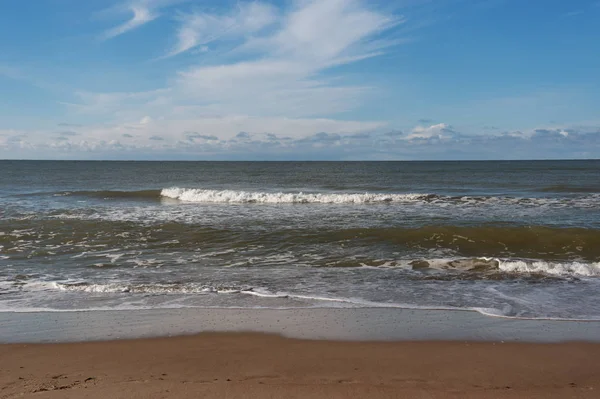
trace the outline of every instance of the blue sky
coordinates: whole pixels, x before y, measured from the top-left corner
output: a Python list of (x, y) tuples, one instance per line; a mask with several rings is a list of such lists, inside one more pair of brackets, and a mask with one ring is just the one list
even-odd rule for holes
[(84, 1), (76, 0), (24, 0), (0, 2), (0, 158), (71, 159), (399, 159), (511, 159), (600, 158), (600, 1), (596, 0), (303, 0), (253, 1), (179, 0)]

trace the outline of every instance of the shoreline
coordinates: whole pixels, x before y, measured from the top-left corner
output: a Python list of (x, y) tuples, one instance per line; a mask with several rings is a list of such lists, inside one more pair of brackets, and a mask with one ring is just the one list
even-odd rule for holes
[(431, 310), (388, 308), (322, 308), (272, 309), (179, 308), (173, 309), (119, 310), (53, 312), (0, 312), (0, 344), (21, 343), (58, 343), (92, 341), (101, 341), (195, 335), (202, 333), (228, 333), (243, 332), (273, 334), (296, 339), (344, 341), (444, 341), (548, 343), (567, 342), (600, 342), (600, 321), (584, 320), (579, 321), (536, 319), (522, 319), (487, 316), (475, 311), (461, 310)]
[(227, 397), (246, 398), (395, 398), (399, 397), (422, 398), (596, 398), (600, 387), (596, 371), (600, 365), (600, 343), (512, 343), (425, 341), (415, 342), (357, 342), (296, 339), (261, 333), (203, 333), (190, 336), (73, 343), (33, 344), (0, 344), (0, 398), (53, 398), (219, 398)]
[(388, 308), (324, 308), (279, 310), (269, 309), (185, 309), (169, 309), (73, 312), (0, 313), (0, 398), (168, 398), (300, 398), (304, 399), (339, 398), (484, 398), (497, 399), (538, 398), (542, 399), (595, 398), (600, 390), (596, 371), (600, 366), (600, 322), (508, 319), (488, 316), (472, 311), (423, 310)]
[(13, 310), (0, 309), (0, 315), (7, 314), (55, 314), (109, 312), (172, 311), (186, 310), (235, 311), (275, 311), (279, 312), (288, 311), (304, 311), (318, 309), (343, 309), (347, 310), (356, 309), (386, 309), (402, 311), (433, 312), (473, 312), (486, 317), (511, 320), (549, 322), (600, 323), (600, 318), (581, 318), (537, 317), (510, 316), (488, 312), (475, 308), (429, 307), (394, 306), (372, 306), (350, 307), (304, 307), (300, 306), (296, 307), (251, 307), (233, 306), (221, 307), (217, 306), (205, 307), (196, 306), (164, 307), (154, 308), (150, 307), (128, 308), (105, 308), (69, 309), (29, 308)]

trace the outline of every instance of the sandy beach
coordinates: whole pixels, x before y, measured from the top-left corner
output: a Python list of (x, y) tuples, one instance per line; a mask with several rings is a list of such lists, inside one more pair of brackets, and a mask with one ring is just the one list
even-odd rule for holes
[(0, 399), (381, 399), (600, 399), (600, 64), (599, 39), (600, 0), (234, 0), (0, 0)]
[(600, 390), (597, 372), (600, 363), (600, 344), (587, 343), (538, 344), (475, 342), (350, 342), (289, 339), (274, 335), (250, 333), (205, 333), (196, 336), (58, 344), (7, 344), (0, 346), (0, 398), (211, 398), (439, 398), (597, 398)]
[(597, 371), (600, 365), (600, 322), (525, 320), (491, 317), (475, 312), (449, 311), (422, 311), (406, 309), (319, 309), (268, 310), (250, 309), (156, 309), (143, 311), (123, 311), (0, 313), (0, 399), (21, 397), (44, 398), (346, 398), (554, 398), (596, 398), (600, 389)]

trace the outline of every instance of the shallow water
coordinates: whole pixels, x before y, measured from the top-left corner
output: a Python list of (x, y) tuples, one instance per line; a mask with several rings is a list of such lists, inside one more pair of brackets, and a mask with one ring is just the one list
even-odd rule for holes
[(473, 309), (489, 315), (534, 318), (600, 319), (600, 161), (478, 162), (266, 162), (262, 163), (210, 162), (104, 162), (0, 161), (0, 311), (217, 307), (293, 308), (298, 307), (395, 307), (453, 309)]

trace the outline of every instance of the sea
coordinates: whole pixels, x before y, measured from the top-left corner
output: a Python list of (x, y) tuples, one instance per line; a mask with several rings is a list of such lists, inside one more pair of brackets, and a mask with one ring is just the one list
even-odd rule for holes
[(0, 161), (0, 312), (53, 312), (195, 308), (247, 308), (278, 309), (347, 307), (352, 308), (443, 309), (473, 311), (494, 317), (571, 320), (600, 320), (600, 161), (344, 162), (130, 162), (96, 161)]

